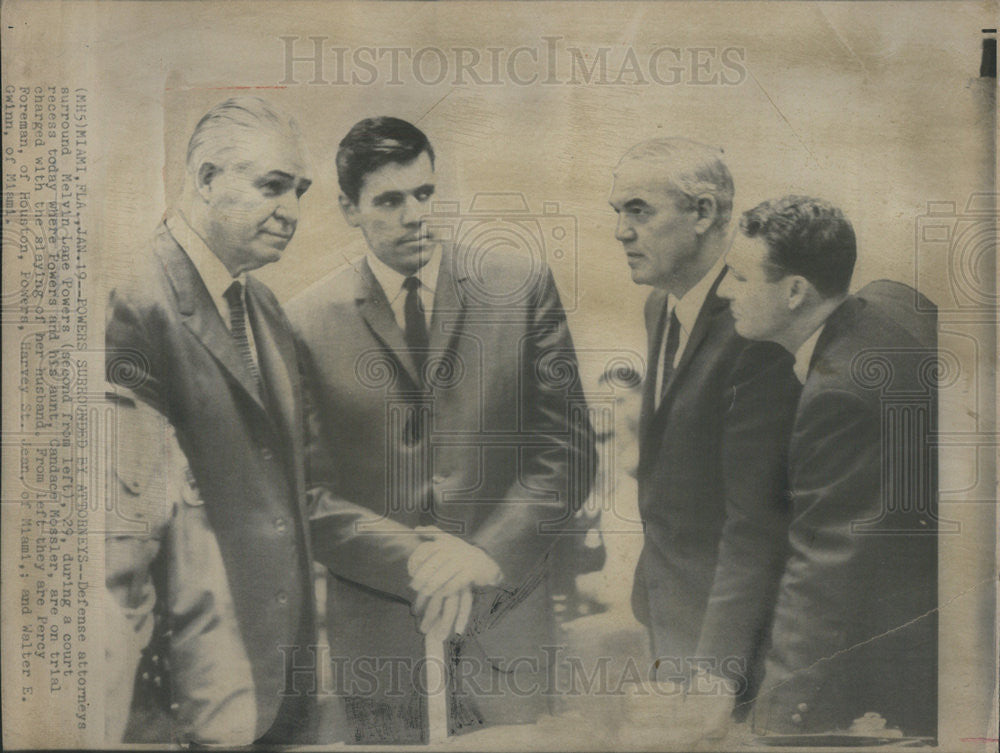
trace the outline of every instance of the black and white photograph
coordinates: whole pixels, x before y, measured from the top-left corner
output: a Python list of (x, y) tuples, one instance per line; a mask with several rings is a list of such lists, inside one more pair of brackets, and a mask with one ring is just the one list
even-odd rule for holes
[(548, 0), (9, 0), (3, 3), (3, 273), (2, 708), (4, 749), (150, 749), (544, 751), (998, 750), (997, 366), (996, 1)]

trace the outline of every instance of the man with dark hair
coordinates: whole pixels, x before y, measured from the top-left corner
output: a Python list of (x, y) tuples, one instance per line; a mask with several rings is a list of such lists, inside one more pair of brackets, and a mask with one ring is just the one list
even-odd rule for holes
[(825, 202), (794, 196), (789, 196), (774, 202), (767, 201), (746, 212), (740, 222), (740, 231), (749, 238), (762, 238), (770, 250), (769, 260), (776, 266), (771, 268), (771, 277), (781, 276), (780, 270), (806, 277), (825, 299), (834, 300), (847, 294), (856, 260), (856, 241), (853, 229), (840, 210)]
[(433, 148), (425, 134), (409, 122), (393, 117), (383, 116), (363, 120), (356, 124), (341, 143), (336, 156), (338, 180), (343, 195), (353, 203), (358, 201), (365, 176), (390, 163), (405, 164), (413, 161), (422, 154), (426, 154), (433, 169), (435, 157)]
[[(287, 308), (297, 336), (308, 401), (308, 472), (312, 483), (330, 487), (336, 494), (319, 502), (312, 520), (315, 555), (330, 568), (327, 623), (337, 692), (344, 698), (352, 741), (392, 743), (427, 740), (429, 688), (423, 688), (426, 645), (447, 643), (443, 658), (448, 668), (448, 725), (453, 734), (490, 724), (530, 722), (547, 709), (545, 646), (551, 646), (552, 614), (545, 579), (553, 534), (587, 495), (594, 468), (593, 441), (566, 319), (552, 276), (542, 260), (468, 248), (434, 238), (426, 221), (435, 187), (433, 155), (426, 137), (415, 126), (393, 118), (372, 118), (356, 124), (342, 141), (337, 157), (342, 215), (367, 239), (368, 251), (359, 262), (302, 292)], [(358, 505), (370, 513), (361, 519), (342, 511)]]
[(738, 332), (749, 339), (775, 341), (795, 356), (795, 372), (803, 386), (790, 446), (789, 479), (793, 508), (789, 535), (790, 553), (781, 582), (763, 689), (755, 707), (754, 724), (761, 733), (808, 733), (846, 731), (885, 736), (887, 726), (918, 737), (936, 735), (936, 458), (928, 436), (937, 415), (933, 380), (936, 352), (933, 304), (901, 283), (878, 281), (851, 296), (848, 292), (856, 257), (854, 229), (841, 211), (822, 199), (789, 196), (751, 208), (740, 221), (743, 234), (726, 257), (730, 270), (718, 293), (729, 300)]
[[(798, 389), (788, 356), (775, 346), (748, 342), (735, 332), (728, 307), (715, 293), (722, 278), (734, 187), (721, 150), (680, 137), (643, 141), (628, 151), (616, 168), (610, 202), (619, 216), (615, 236), (622, 243), (634, 282), (653, 286), (645, 310), (649, 349), (640, 421), (639, 507), (645, 526), (645, 545), (636, 570), (632, 599), (635, 615), (648, 627), (657, 680), (676, 698), (680, 689), (690, 691), (685, 713), (695, 708), (710, 733), (723, 733), (737, 701), (752, 698), (783, 558), (788, 506), (785, 491), (785, 455)], [(662, 690), (644, 710), (676, 728), (680, 705), (668, 707)]]
[[(133, 559), (149, 548), (138, 541), (115, 549), (124, 556), (114, 566), (141, 585), (149, 569), (156, 588), (156, 624), (137, 683), (136, 701), (148, 700), (144, 723), (130, 725), (125, 742), (227, 744), (309, 742), (315, 700), (293, 691), (286, 653), (315, 644), (314, 606), (301, 447), (303, 431), (298, 370), (290, 327), (272, 292), (248, 273), (280, 258), (296, 230), (300, 198), (310, 185), (296, 124), (259, 97), (239, 97), (218, 104), (198, 122), (189, 144), (185, 182), (180, 200), (158, 228), (150, 248), (137, 255), (133, 281), (111, 292), (106, 333), (108, 379), (158, 411), (173, 429), (191, 474), (183, 504), (204, 507), (203, 516), (187, 511), (167, 528), (197, 549), (198, 569), (185, 552), (168, 548), (152, 562)], [(145, 476), (134, 468), (165, 466), (161, 457), (120, 464), (124, 495), (149, 495)], [(126, 498), (123, 509), (131, 509), (139, 501)], [(182, 572), (189, 582), (170, 582)]]

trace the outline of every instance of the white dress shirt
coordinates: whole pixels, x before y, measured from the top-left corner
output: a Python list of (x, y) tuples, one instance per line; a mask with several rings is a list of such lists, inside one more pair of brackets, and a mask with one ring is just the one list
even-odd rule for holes
[[(406, 293), (403, 286), (406, 276), (388, 266), (369, 250), (366, 255), (369, 266), (376, 280), (382, 288), (388, 300), (398, 326), (405, 332), (405, 305)], [(425, 320), (429, 330), (441, 260), (441, 249), (435, 249), (427, 262), (415, 274), (420, 283), (417, 289), (423, 309)]]
[(804, 385), (807, 379), (810, 365), (815, 348), (820, 337), (825, 327), (825, 321), (799, 348), (795, 354), (795, 362), (793, 368), (795, 374), (799, 381)]

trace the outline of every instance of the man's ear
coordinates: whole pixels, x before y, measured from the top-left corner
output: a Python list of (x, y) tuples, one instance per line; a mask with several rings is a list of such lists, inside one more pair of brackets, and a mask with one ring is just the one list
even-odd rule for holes
[(812, 288), (811, 284), (804, 277), (797, 275), (792, 275), (787, 279), (789, 280), (787, 304), (790, 311), (794, 311), (801, 307), (807, 300), (810, 295)]
[(695, 230), (699, 235), (704, 233), (714, 226), (718, 213), (718, 206), (715, 197), (710, 194), (704, 193), (697, 196), (695, 200), (695, 210), (698, 216), (695, 226)]
[(221, 173), (221, 169), (213, 163), (205, 161), (199, 167), (196, 176), (196, 185), (198, 193), (207, 202), (211, 194), (213, 180)]
[(338, 199), (341, 211), (348, 225), (355, 228), (359, 225), (358, 210), (356, 203), (350, 200), (345, 194), (341, 193)]

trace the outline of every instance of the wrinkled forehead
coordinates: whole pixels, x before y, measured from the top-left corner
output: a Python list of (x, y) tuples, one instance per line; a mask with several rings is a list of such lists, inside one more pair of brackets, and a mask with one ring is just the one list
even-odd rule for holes
[(650, 203), (668, 198), (675, 202), (682, 195), (673, 179), (669, 165), (661, 161), (642, 160), (626, 156), (614, 170), (611, 203), (623, 203), (635, 198), (643, 199)]
[(224, 157), (225, 166), (235, 169), (262, 172), (280, 171), (296, 177), (308, 178), (308, 170), (300, 138), (291, 132), (267, 128), (252, 129), (243, 127), (233, 127), (217, 136), (226, 141), (220, 144), (219, 154)]

